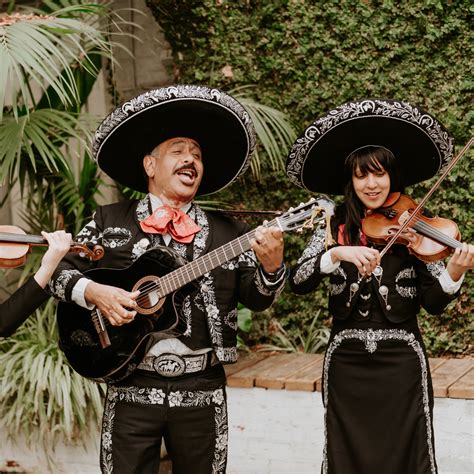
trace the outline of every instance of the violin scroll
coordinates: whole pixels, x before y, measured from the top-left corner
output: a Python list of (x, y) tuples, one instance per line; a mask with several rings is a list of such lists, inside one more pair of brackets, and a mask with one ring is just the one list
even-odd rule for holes
[(91, 261), (96, 261), (101, 259), (104, 255), (104, 248), (100, 245), (96, 244), (91, 250), (86, 244), (76, 243), (75, 241), (71, 247), (70, 251), (74, 253), (78, 253), (82, 258), (87, 258)]

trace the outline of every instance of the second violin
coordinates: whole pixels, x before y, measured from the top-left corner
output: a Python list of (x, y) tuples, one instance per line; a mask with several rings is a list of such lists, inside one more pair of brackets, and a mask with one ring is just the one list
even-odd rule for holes
[[(27, 256), (31, 249), (31, 246), (47, 246), (48, 242), (40, 235), (28, 235), (19, 227), (8, 225), (0, 225), (0, 268), (14, 268), (25, 263)], [(92, 261), (98, 260), (102, 258), (104, 254), (104, 250), (102, 246), (96, 245), (91, 249), (84, 244), (73, 242), (69, 251), (78, 253)]]

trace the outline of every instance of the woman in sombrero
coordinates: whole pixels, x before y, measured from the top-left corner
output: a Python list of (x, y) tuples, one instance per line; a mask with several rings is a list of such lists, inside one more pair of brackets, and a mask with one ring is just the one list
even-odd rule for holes
[[(432, 417), (433, 395), (428, 362), (417, 322), (417, 314), (422, 306), (431, 314), (440, 314), (459, 292), (464, 273), (474, 266), (474, 247), (463, 243), (445, 264), (441, 261), (426, 263), (409, 253), (406, 246), (395, 244), (381, 259), (379, 247), (370, 243), (362, 231), (361, 220), (383, 206), (407, 186), (430, 178), (446, 167), (453, 155), (452, 138), (434, 117), (407, 103), (384, 100), (363, 100), (344, 104), (315, 121), (293, 145), (287, 163), (287, 174), (294, 183), (311, 191), (345, 196), (344, 201), (336, 210), (330, 229), (335, 244), (328, 246), (324, 229), (314, 234), (290, 275), (291, 288), (300, 295), (313, 291), (325, 277), (329, 277), (329, 309), (333, 319), (332, 332), (325, 356), (323, 375), (323, 400), (325, 407), (325, 444), (322, 469), (323, 473), (366, 474), (437, 473)], [(414, 234), (409, 229), (404, 235), (409, 242)]]

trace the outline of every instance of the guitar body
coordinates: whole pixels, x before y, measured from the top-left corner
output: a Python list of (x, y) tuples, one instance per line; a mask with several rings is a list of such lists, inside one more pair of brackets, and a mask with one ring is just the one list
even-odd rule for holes
[[(113, 326), (108, 323), (106, 327), (111, 345), (103, 349), (93, 322), (93, 312), (73, 303), (60, 302), (57, 311), (57, 320), (59, 332), (59, 344), (72, 368), (81, 375), (87, 378), (103, 382), (116, 382), (128, 376), (142, 360), (146, 352), (151, 333), (168, 331), (171, 335), (179, 320), (179, 312), (183, 299), (197, 288), (196, 282), (187, 285), (152, 306), (158, 308), (149, 314), (137, 314), (132, 322), (121, 326)], [(138, 282), (144, 278), (152, 276), (159, 286), (159, 278), (183, 265), (183, 259), (168, 247), (157, 247), (142, 255), (131, 265), (124, 269), (95, 269), (84, 272), (87, 277), (98, 283), (119, 287), (131, 292)], [(144, 289), (150, 287), (150, 282), (146, 281), (137, 288)]]
[[(168, 247), (157, 247), (145, 253), (126, 269), (112, 269), (98, 268), (84, 273), (92, 280), (98, 283), (119, 287), (128, 291), (139, 289), (141, 293), (137, 299), (138, 313), (133, 321), (122, 326), (100, 325), (96, 310), (90, 311), (75, 304), (62, 302), (58, 304), (57, 319), (60, 339), (59, 344), (72, 368), (82, 376), (96, 381), (117, 382), (130, 375), (141, 361), (152, 343), (151, 333), (161, 332), (163, 337), (175, 337), (181, 334), (176, 330), (172, 331), (178, 325), (180, 310), (185, 297), (197, 290), (198, 286), (196, 282), (201, 276), (236, 257), (251, 248), (251, 242), (255, 235), (255, 231), (250, 231), (188, 263)], [(313, 227), (315, 223), (325, 221), (328, 215), (333, 215), (334, 203), (324, 198), (317, 200), (313, 199), (283, 214), (266, 224), (268, 226), (277, 225), (282, 231), (293, 230), (303, 227)]]

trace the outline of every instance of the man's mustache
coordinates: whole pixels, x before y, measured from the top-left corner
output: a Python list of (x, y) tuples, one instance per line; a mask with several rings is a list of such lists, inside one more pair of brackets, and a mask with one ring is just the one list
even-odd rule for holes
[(197, 176), (198, 174), (198, 173), (194, 165), (195, 164), (186, 164), (188, 165), (183, 165), (183, 166), (175, 170), (175, 174), (176, 173), (186, 170), (190, 170), (193, 171)]

